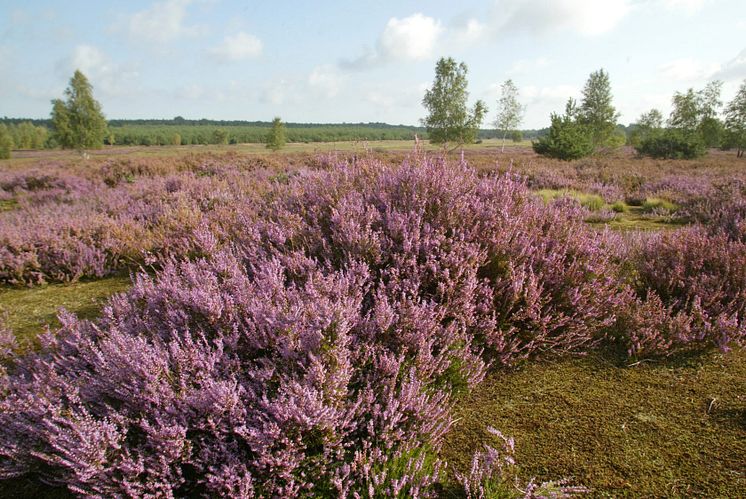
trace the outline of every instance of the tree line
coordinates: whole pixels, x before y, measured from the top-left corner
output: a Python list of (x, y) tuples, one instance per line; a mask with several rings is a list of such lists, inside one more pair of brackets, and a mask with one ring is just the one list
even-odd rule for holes
[[(580, 103), (571, 98), (567, 101), (564, 114), (551, 113), (551, 126), (533, 142), (533, 148), (539, 154), (564, 160), (576, 159), (619, 147), (627, 143), (635, 147), (639, 154), (660, 158), (678, 158), (689, 159), (702, 156), (710, 148), (736, 149), (738, 158), (743, 156), (746, 145), (746, 79), (734, 99), (720, 112), (723, 104), (719, 97), (723, 83), (715, 80), (699, 91), (690, 88), (685, 92), (676, 92), (672, 99), (672, 111), (664, 126), (662, 113), (656, 109), (645, 113), (630, 128), (629, 135), (617, 122), (620, 115), (614, 106), (609, 75), (604, 69), (591, 73), (583, 89)], [(450, 145), (460, 146), (474, 142), (488, 108), (480, 99), (468, 108), (467, 67), (451, 58), (441, 58), (436, 64), (434, 85), (427, 90), (422, 102), (429, 114), (421, 121), (427, 130), (431, 142), (441, 144), (446, 148)], [(525, 108), (518, 101), (518, 90), (511, 79), (503, 83), (497, 106), (497, 118), (493, 124), (504, 140), (519, 127)]]
[[(426, 91), (422, 104), (428, 111), (421, 128), (375, 123), (361, 124), (286, 124), (278, 117), (271, 123), (236, 121), (187, 120), (178, 116), (172, 120), (105, 120), (100, 104), (93, 96), (91, 84), (80, 71), (75, 71), (63, 99), (53, 99), (49, 131), (37, 121), (0, 120), (0, 158), (8, 158), (13, 149), (33, 149), (58, 146), (82, 151), (109, 145), (162, 145), (264, 143), (275, 151), (288, 142), (317, 142), (367, 140), (411, 140), (417, 135), (435, 144), (458, 147), (492, 136), (502, 137), (503, 151), (507, 138), (518, 142), (525, 137), (519, 128), (526, 107), (519, 102), (519, 90), (511, 79), (502, 84), (493, 131), (480, 128), (489, 108), (480, 100), (468, 107), (468, 66), (449, 57), (440, 59), (436, 65), (433, 86)], [(737, 156), (742, 158), (746, 143), (746, 80), (740, 87), (735, 98), (724, 107), (720, 97), (722, 82), (710, 82), (702, 89), (675, 93), (672, 99), (673, 110), (665, 123), (662, 113), (655, 109), (646, 112), (627, 130), (616, 122), (620, 115), (614, 107), (609, 74), (601, 68), (590, 75), (584, 87), (580, 104), (570, 97), (562, 115), (551, 113), (549, 129), (526, 133), (537, 153), (565, 160), (572, 160), (629, 144), (640, 154), (660, 158), (695, 158), (705, 154), (708, 148), (736, 149)]]

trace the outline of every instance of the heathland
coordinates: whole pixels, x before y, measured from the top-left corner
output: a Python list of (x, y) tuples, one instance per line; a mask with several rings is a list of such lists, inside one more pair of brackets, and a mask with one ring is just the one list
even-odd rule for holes
[(453, 152), (403, 141), (290, 144), (279, 154), (258, 145), (119, 147), (91, 151), (89, 160), (74, 152), (26, 151), (0, 163), (0, 306), (4, 308), (2, 398), (0, 410), (0, 492), (17, 496), (353, 496), (530, 497), (588, 492), (597, 497), (737, 497), (746, 494), (746, 310), (746, 163), (732, 154), (716, 151), (696, 160), (642, 159), (626, 148), (569, 162), (540, 157), (528, 147), (488, 140)]

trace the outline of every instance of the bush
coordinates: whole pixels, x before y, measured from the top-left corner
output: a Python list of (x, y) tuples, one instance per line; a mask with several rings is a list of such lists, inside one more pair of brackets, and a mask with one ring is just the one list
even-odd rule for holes
[(710, 235), (702, 226), (651, 236), (634, 253), (638, 292), (649, 303), (640, 309), (639, 316), (649, 327), (642, 327), (638, 321), (626, 329), (638, 337), (631, 344), (631, 352), (637, 354), (665, 354), (682, 349), (699, 349), (713, 345), (726, 350), (731, 343), (743, 341), (746, 336), (746, 244), (729, 240), (726, 234)]
[(700, 136), (696, 134), (687, 134), (681, 131), (674, 129), (667, 129), (661, 134), (657, 134), (644, 139), (640, 143), (635, 149), (640, 155), (663, 159), (695, 159), (706, 155), (706, 147)]
[[(13, 359), (0, 383), (0, 479), (27, 477), (86, 496), (405, 497), (429, 495), (444, 465), (437, 457), (443, 436), (453, 424), (453, 395), (482, 381), (489, 365), (509, 365), (528, 358), (585, 352), (613, 341), (633, 355), (665, 355), (677, 350), (728, 346), (743, 339), (746, 298), (746, 245), (722, 235), (692, 228), (643, 240), (631, 250), (623, 237), (589, 228), (582, 219), (587, 213), (575, 199), (561, 198), (545, 205), (513, 174), (481, 176), (463, 163), (414, 156), (400, 165), (386, 165), (367, 158), (347, 162), (326, 156), (317, 166), (280, 179), (275, 171), (246, 176), (209, 161), (198, 161), (193, 171), (145, 182), (89, 183), (91, 205), (73, 203), (63, 212), (57, 202), (74, 191), (71, 178), (7, 174), (0, 186), (50, 204), (50, 209), (26, 213), (28, 225), (4, 218), (4, 269), (24, 268), (27, 279), (44, 256), (44, 271), (68, 274), (86, 266), (107, 271), (113, 251), (158, 254), (156, 275), (138, 274), (130, 291), (112, 298), (96, 323), (61, 315), (62, 329), (41, 336), (41, 349)], [(494, 447), (476, 455), (472, 474), (458, 478), (467, 495), (504, 486)], [(45, 227), (51, 242), (25, 247), (37, 227)], [(530, 482), (525, 490), (572, 492), (568, 487)], [(28, 266), (16, 265), (17, 248), (28, 249)], [(505, 458), (513, 443), (497, 434)], [(53, 188), (60, 200), (47, 200)]]
[(541, 155), (568, 161), (581, 158), (592, 154), (594, 149), (592, 141), (592, 135), (584, 125), (576, 123), (572, 118), (565, 116), (564, 117), (553, 114), (551, 118), (551, 126), (548, 135), (541, 137), (532, 144), (535, 152)]

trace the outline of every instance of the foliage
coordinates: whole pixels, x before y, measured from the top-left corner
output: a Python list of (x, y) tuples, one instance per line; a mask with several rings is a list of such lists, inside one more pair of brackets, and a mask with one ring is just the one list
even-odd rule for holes
[(212, 139), (211, 143), (215, 144), (222, 145), (228, 144), (228, 134), (225, 130), (221, 129), (215, 129), (212, 135)]
[(583, 95), (577, 117), (578, 123), (587, 127), (591, 135), (591, 142), (594, 149), (601, 147), (609, 147), (615, 145), (612, 140), (619, 114), (613, 106), (609, 74), (602, 69), (590, 74), (582, 93)]
[(706, 154), (706, 148), (702, 139), (698, 134), (690, 133), (674, 128), (667, 128), (663, 132), (652, 134), (642, 140), (639, 145), (635, 148), (639, 154), (656, 158), (683, 159), (693, 159), (701, 157)]
[[(621, 348), (633, 355), (669, 355), (680, 350), (726, 349), (746, 338), (746, 254), (744, 244), (721, 232), (697, 228), (633, 242), (609, 232), (599, 233), (584, 222), (587, 211), (569, 198), (543, 204), (514, 173), (482, 175), (462, 161), (412, 155), (400, 163), (385, 164), (367, 155), (347, 159), (322, 157), (311, 167), (280, 171), (241, 164), (238, 155), (221, 164), (206, 158), (176, 161), (177, 166), (108, 163), (81, 176), (52, 170), (5, 172), (0, 178), (1, 190), (21, 202), (18, 210), (2, 213), (3, 272), (23, 283), (44, 274), (74, 276), (82, 269), (106, 273), (126, 254), (141, 265), (155, 265), (155, 275), (139, 273), (130, 292), (113, 297), (95, 323), (62, 313), (61, 328), (42, 337), (40, 350), (13, 359), (0, 396), (0, 478), (28, 477), (85, 496), (423, 496), (431, 492), (445, 465), (437, 453), (453, 421), (453, 394), (481, 383), (489, 366), (513, 365), (524, 359), (586, 353), (597, 348)], [(475, 474), (461, 481), (468, 494), (501, 481), (484, 454), (476, 455)], [(562, 484), (528, 482), (524, 488), (536, 496), (542, 488), (571, 492)]]
[(654, 136), (658, 136), (662, 131), (663, 125), (663, 117), (661, 112), (656, 109), (652, 109), (649, 111), (642, 114), (639, 118), (635, 128), (633, 130), (630, 135), (630, 143), (635, 147), (639, 147), (642, 142)]
[(511, 132), (510, 137), (511, 139), (514, 143), (518, 143), (523, 141), (523, 135), (522, 131), (519, 130), (515, 130)]
[(478, 131), (487, 109), (482, 101), (477, 101), (471, 112), (467, 108), (468, 93), (467, 88), (467, 66), (463, 63), (457, 63), (453, 58), (440, 58), (436, 65), (436, 73), (432, 88), (427, 90), (422, 102), (429, 114), (421, 123), (427, 128), (430, 142), (436, 144), (443, 144), (446, 148), (450, 142), (459, 145), (472, 143), (476, 140)]
[(594, 149), (592, 134), (588, 127), (577, 122), (573, 114), (574, 106), (570, 100), (565, 116), (560, 116), (555, 114), (551, 114), (551, 124), (548, 135), (542, 137), (537, 141), (533, 142), (533, 149), (538, 154), (567, 161), (581, 158), (590, 155)]
[(726, 121), (725, 122), (725, 127), (728, 132), (730, 142), (737, 150), (737, 157), (743, 157), (746, 146), (746, 80), (744, 80), (733, 100), (727, 106), (725, 112)]
[(0, 124), (0, 159), (9, 159), (11, 156), (11, 152), (14, 147), (14, 143), (7, 126), (4, 124)]
[[(525, 108), (518, 102), (518, 89), (511, 79), (507, 79), (501, 86), (501, 96), (498, 101), (497, 110), (497, 117), (494, 124), (497, 130), (502, 132), (503, 143), (502, 148), (504, 152), (505, 140), (509, 132), (515, 132), (517, 127), (520, 125)], [(519, 140), (513, 142), (520, 142), (521, 138)]]
[(669, 127), (676, 129), (689, 141), (697, 141), (702, 143), (704, 147), (718, 147), (722, 141), (723, 129), (722, 123), (717, 119), (718, 109), (722, 104), (720, 97), (722, 82), (714, 81), (707, 84), (703, 89), (695, 92), (691, 87), (685, 93), (675, 92), (672, 101), (673, 109), (668, 121)]
[(64, 148), (72, 148), (80, 150), (101, 148), (107, 133), (107, 123), (102, 113), (100, 104), (93, 98), (92, 87), (83, 73), (76, 70), (65, 93), (67, 98), (64, 102), (58, 99), (53, 100), (52, 121), (55, 140)]
[(285, 134), (285, 126), (279, 117), (275, 117), (272, 123), (272, 127), (269, 132), (266, 139), (266, 147), (274, 151), (277, 151), (284, 147), (286, 141)]

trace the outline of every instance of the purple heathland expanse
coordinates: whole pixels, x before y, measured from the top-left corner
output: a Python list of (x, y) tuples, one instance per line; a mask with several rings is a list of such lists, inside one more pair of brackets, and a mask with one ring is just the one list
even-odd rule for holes
[[(628, 238), (589, 227), (578, 204), (568, 198), (546, 205), (533, 195), (522, 178), (512, 174), (479, 175), (464, 162), (415, 155), (397, 165), (366, 159), (328, 161), (325, 167), (282, 176), (222, 168), (202, 177), (191, 171), (111, 185), (93, 180), (82, 187), (91, 193), (77, 198), (63, 175), (50, 181), (60, 193), (36, 197), (28, 179), (2, 181), (24, 190), (27, 208), (1, 219), (3, 281), (23, 283), (109, 273), (124, 259), (158, 262), (156, 275), (137, 274), (132, 290), (110, 299), (101, 319), (91, 322), (63, 314), (61, 329), (43, 334), (41, 349), (20, 357), (8, 350), (0, 404), (0, 478), (27, 477), (89, 497), (178, 497), (182, 496), (277, 497), (415, 497), (432, 495), (447, 465), (437, 457), (442, 438), (452, 425), (452, 397), (482, 381), (487, 370), (536, 357), (618, 347), (632, 356), (667, 355), (680, 350), (732, 346), (746, 337), (746, 247), (739, 223), (686, 228), (666, 234)], [(470, 475), (455, 475), (468, 497), (481, 497), (488, 484), (508, 480), (513, 442), (496, 432), (505, 445), (476, 452)], [(583, 491), (560, 482), (553, 484), (554, 498)], [(524, 484), (525, 497), (541, 497), (548, 485)], [(54, 220), (44, 206), (65, 207), (64, 196), (76, 197)], [(27, 222), (43, 227), (35, 235)]]

